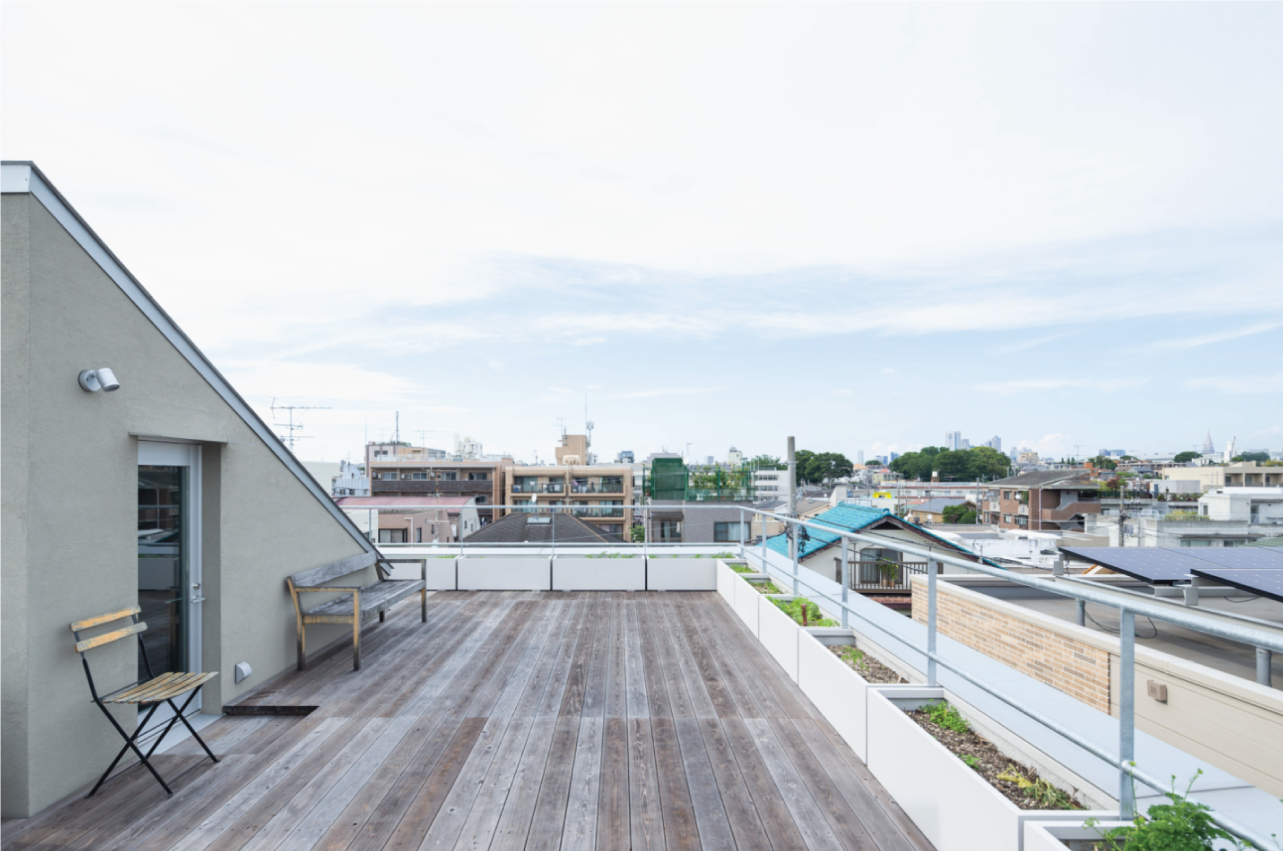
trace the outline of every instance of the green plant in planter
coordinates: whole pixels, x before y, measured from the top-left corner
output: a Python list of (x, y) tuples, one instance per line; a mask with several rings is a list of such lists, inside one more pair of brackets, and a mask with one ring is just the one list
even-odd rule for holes
[(729, 564), (728, 567), (733, 571), (740, 574), (754, 573), (757, 572), (746, 564)]
[(969, 754), (962, 754), (960, 757), (964, 764), (973, 769), (978, 769), (980, 762), (978, 758)]
[(946, 702), (941, 701), (925, 705), (922, 708), (932, 722), (941, 727), (963, 735), (970, 731), (969, 723), (963, 718), (956, 708)]
[(830, 627), (839, 625), (838, 621), (832, 619), (824, 618), (817, 604), (803, 597), (796, 597), (789, 601), (776, 600), (772, 601), (775, 605), (791, 617), (794, 621), (803, 626)]
[(779, 595), (784, 594), (782, 590), (772, 582), (768, 580), (763, 582), (751, 582), (750, 584), (760, 593), (764, 595)]
[[(1226, 840), (1239, 849), (1247, 848), (1238, 839), (1217, 826), (1212, 820), (1209, 806), (1187, 800), (1195, 780), (1203, 773), (1200, 768), (1190, 781), (1185, 793), (1176, 792), (1175, 779), (1172, 775), (1172, 790), (1163, 794), (1171, 803), (1150, 806), (1146, 815), (1139, 814), (1133, 819), (1132, 824), (1098, 832), (1105, 844), (1098, 846), (1104, 851), (1197, 851), (1215, 848), (1215, 840)], [(1095, 828), (1099, 821), (1093, 818), (1085, 821), (1084, 826)]]
[(626, 553), (600, 553), (598, 554), (589, 554), (585, 557), (592, 559), (604, 559), (608, 558), (612, 559), (625, 558), (635, 558), (635, 555)]

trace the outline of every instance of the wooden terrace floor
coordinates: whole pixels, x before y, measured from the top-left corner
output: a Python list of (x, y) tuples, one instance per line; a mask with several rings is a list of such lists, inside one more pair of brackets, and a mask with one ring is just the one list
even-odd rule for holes
[(868, 849), (926, 851), (932, 847), (716, 593), (652, 593), (446, 592), (429, 597), (429, 623), (420, 623), (417, 599), (403, 604), (363, 636), (363, 670), (351, 671), (350, 644), (299, 673), (283, 674), (251, 697), (261, 705), (316, 705), (307, 717), (222, 717), (202, 731), (222, 763), (199, 759), (193, 742), (182, 743), (157, 760), (177, 792), (170, 800), (138, 765), (88, 801), (77, 797), (35, 819), (4, 824), (4, 849), (221, 849), (662, 849)]

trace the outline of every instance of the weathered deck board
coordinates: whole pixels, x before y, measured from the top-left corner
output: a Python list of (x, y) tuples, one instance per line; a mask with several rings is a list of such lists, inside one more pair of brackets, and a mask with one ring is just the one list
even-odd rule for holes
[(225, 717), (206, 728), (206, 738), (223, 761), (215, 766), (186, 741), (157, 760), (176, 790), (171, 799), (136, 765), (90, 800), (71, 799), (34, 819), (4, 822), (3, 850), (58, 848), (208, 851), (389, 851), (393, 849), (564, 849), (719, 849), (930, 851), (931, 847), (825, 721), (715, 593), (449, 592), (429, 597), (429, 623), (420, 623), (416, 599), (399, 606), (363, 640), (364, 669), (353, 672), (347, 653), (321, 654), (306, 671), (281, 674), (244, 702), (318, 705), (310, 717)]

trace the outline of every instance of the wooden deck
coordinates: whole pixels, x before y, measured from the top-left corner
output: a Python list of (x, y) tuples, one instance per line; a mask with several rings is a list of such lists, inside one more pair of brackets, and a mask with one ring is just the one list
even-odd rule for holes
[(316, 705), (307, 717), (222, 717), (203, 732), (222, 762), (200, 761), (193, 742), (182, 743), (157, 761), (177, 792), (170, 800), (138, 765), (90, 800), (77, 798), (29, 821), (5, 821), (4, 849), (257, 849), (775, 849), (871, 849), (921, 851), (932, 848), (716, 593), (648, 593), (448, 592), (429, 597), (429, 623), (420, 624), (417, 600), (402, 604), (363, 637), (363, 669), (351, 671), (350, 644), (300, 673), (282, 675), (252, 696), (261, 705)]

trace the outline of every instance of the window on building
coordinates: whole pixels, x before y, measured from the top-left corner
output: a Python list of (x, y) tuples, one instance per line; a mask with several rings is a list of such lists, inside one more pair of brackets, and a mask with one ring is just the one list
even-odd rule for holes
[(407, 543), (407, 529), (379, 529), (379, 543)]
[(472, 481), (488, 481), (488, 473), (484, 472), (469, 472), (467, 476), (467, 480)]
[(657, 522), (658, 530), (658, 542), (662, 542), (677, 543), (682, 541), (682, 522), (678, 520), (661, 520)]
[(423, 531), (421, 527), (417, 529), (416, 528), (415, 533), (416, 543), (422, 543), (422, 533)]
[(394, 471), (386, 471), (379, 473), (380, 480), (388, 480), (395, 481), (398, 477), (398, 473)]
[[(738, 542), (740, 539), (741, 529), (741, 525), (748, 526), (737, 522), (714, 522), (714, 542)], [(747, 541), (748, 529), (744, 528), (745, 538)]]
[(412, 472), (409, 477), (412, 480), (427, 480), (427, 472)]
[(456, 481), (458, 475), (456, 471), (443, 471), (440, 475), (440, 479), (444, 481)]

